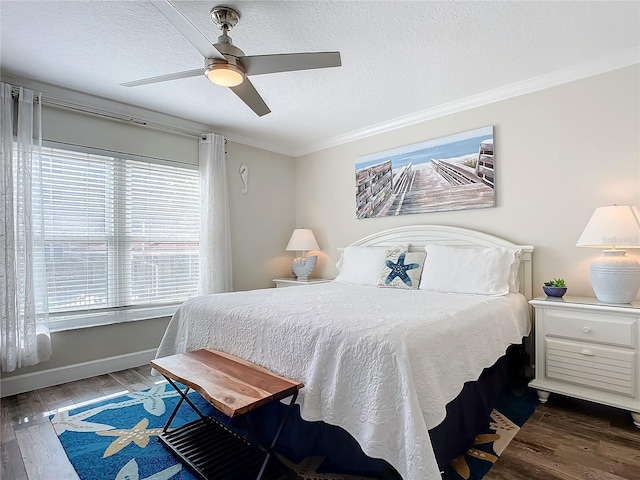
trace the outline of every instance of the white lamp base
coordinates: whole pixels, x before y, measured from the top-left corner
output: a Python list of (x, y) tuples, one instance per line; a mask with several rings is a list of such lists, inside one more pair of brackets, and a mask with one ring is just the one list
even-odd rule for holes
[(605, 303), (630, 303), (635, 299), (640, 287), (640, 265), (635, 259), (626, 256), (626, 251), (622, 250), (604, 250), (604, 256), (597, 259), (592, 263), (590, 271), (592, 287), (598, 300)]
[(308, 276), (312, 273), (316, 266), (318, 257), (316, 256), (310, 256), (306, 257), (299, 257), (294, 259), (292, 265), (292, 269), (294, 274), (298, 280), (303, 281), (308, 280)]

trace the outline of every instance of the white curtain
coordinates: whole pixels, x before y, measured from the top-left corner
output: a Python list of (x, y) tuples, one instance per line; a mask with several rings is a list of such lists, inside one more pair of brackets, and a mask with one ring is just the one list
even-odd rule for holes
[(200, 284), (199, 293), (204, 294), (228, 292), (232, 290), (232, 270), (230, 224), (225, 151), (225, 138), (219, 134), (211, 133), (199, 142), (199, 162), (200, 192), (202, 200), (200, 230)]
[[(0, 261), (1, 365), (2, 371), (9, 372), (22, 367), (34, 365), (51, 358), (51, 345), (48, 328), (48, 314), (42, 226), (41, 129), (41, 97), (30, 90), (19, 88), (16, 113), (11, 85), (0, 82), (1, 94), (1, 143), (0, 186), (0, 219), (2, 226), (0, 233)], [(14, 126), (17, 127), (16, 146), (14, 151)]]

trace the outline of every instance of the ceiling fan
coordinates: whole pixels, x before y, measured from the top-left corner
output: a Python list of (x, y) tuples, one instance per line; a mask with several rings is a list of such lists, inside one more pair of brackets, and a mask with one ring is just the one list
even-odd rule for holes
[(202, 68), (153, 77), (121, 84), (123, 86), (132, 87), (197, 76), (203, 73), (213, 83), (230, 88), (237, 96), (259, 116), (270, 114), (270, 109), (247, 77), (253, 75), (341, 66), (340, 52), (299, 53), (246, 56), (242, 50), (234, 46), (227, 32), (239, 23), (240, 15), (236, 10), (227, 6), (216, 6), (211, 11), (211, 19), (222, 31), (217, 43), (213, 44), (185, 17), (167, 0), (151, 0), (151, 2), (177, 29), (204, 57), (204, 72)]

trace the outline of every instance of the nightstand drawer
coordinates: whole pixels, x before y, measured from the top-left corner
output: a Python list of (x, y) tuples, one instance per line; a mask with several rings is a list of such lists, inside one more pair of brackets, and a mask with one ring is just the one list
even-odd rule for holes
[(544, 327), (546, 335), (559, 336), (579, 340), (631, 347), (635, 345), (635, 332), (636, 318), (613, 315), (592, 314), (584, 312), (576, 312), (557, 309), (546, 309), (544, 316)]
[(613, 347), (598, 346), (591, 344), (551, 338), (546, 338), (546, 378), (580, 385), (630, 396), (634, 396), (636, 392), (635, 380), (636, 374), (636, 352), (632, 350)]

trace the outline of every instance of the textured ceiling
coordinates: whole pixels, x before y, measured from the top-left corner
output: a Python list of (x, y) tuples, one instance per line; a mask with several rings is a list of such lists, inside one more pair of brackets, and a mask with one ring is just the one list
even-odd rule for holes
[[(242, 20), (229, 34), (246, 55), (340, 50), (343, 66), (339, 68), (255, 76), (251, 80), (273, 112), (259, 119), (228, 89), (211, 84), (204, 76), (133, 88), (118, 86), (123, 82), (201, 67), (203, 57), (148, 1), (1, 1), (1, 73), (30, 79), (192, 120), (231, 134), (253, 138), (291, 152), (303, 152), (310, 145), (391, 120), (640, 47), (640, 2), (542, 1), (396, 2), (307, 1), (287, 2), (233, 1), (224, 3), (239, 10)], [(220, 32), (208, 16), (216, 1), (174, 1), (175, 6), (214, 43)]]

